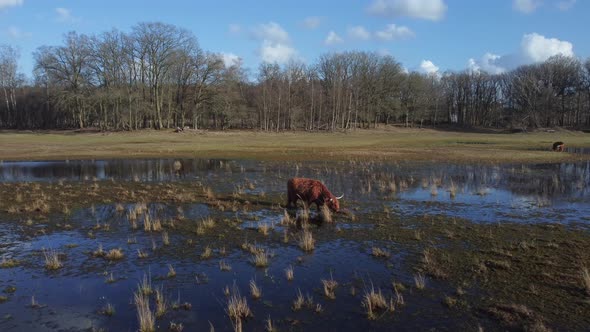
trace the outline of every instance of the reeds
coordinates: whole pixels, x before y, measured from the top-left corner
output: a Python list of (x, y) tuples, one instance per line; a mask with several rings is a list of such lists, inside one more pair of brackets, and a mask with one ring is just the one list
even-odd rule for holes
[(587, 294), (588, 295), (590, 296), (590, 272), (587, 267), (582, 267), (581, 272), (581, 273), (583, 284)]
[(335, 290), (338, 286), (338, 282), (334, 280), (333, 281), (332, 275), (330, 279), (322, 279), (321, 281), (323, 285), (324, 294), (327, 298), (331, 299), (335, 299), (336, 298), (335, 294)]
[(320, 211), (320, 217), (323, 222), (330, 223), (334, 222), (331, 211), (330, 210), (328, 206), (324, 204), (321, 208)]
[(292, 281), (294, 278), (294, 270), (292, 265), (291, 265), (285, 269), (285, 275), (288, 281)]
[(380, 310), (389, 308), (388, 304), (380, 289), (376, 292), (372, 285), (370, 290), (365, 290), (365, 295), (364, 293), (362, 304), (366, 309), (367, 313), (367, 317), (372, 320), (377, 319), (377, 310)]
[(106, 316), (110, 316), (109, 317), (114, 315), (116, 311), (115, 312), (115, 307), (110, 303), (108, 303), (102, 308), (101, 313)]
[(52, 249), (48, 249), (50, 250), (43, 250), (43, 252), (45, 259), (45, 265), (46, 269), (51, 270), (56, 270), (62, 267), (63, 265), (59, 258), (58, 252)]
[(221, 271), (231, 271), (232, 269), (230, 265), (224, 260), (220, 260), (219, 262), (219, 266)]
[(292, 308), (295, 311), (297, 311), (301, 309), (305, 303), (305, 299), (300, 289), (298, 289), (298, 293), (296, 299), (293, 301)]
[(200, 255), (201, 259), (209, 259), (212, 255), (212, 249), (208, 246), (206, 246), (204, 250)]
[(141, 250), (142, 249), (137, 249), (137, 254), (139, 259), (143, 259), (149, 257), (149, 254), (148, 253)]
[(124, 254), (121, 248), (117, 248), (119, 249), (112, 249), (107, 252), (105, 256), (106, 259), (109, 260), (120, 260), (124, 258)]
[(139, 331), (144, 332), (155, 332), (155, 317), (154, 313), (150, 308), (149, 297), (137, 291), (134, 295), (134, 300), (136, 307), (137, 311), (137, 315), (139, 326)]
[(176, 272), (172, 265), (170, 264), (168, 264), (168, 271), (169, 269), (167, 276), (168, 278), (172, 278), (176, 277)]
[(299, 247), (303, 250), (307, 252), (313, 251), (315, 247), (315, 241), (312, 234), (309, 230), (304, 230), (301, 235), (300, 238), (299, 243)]
[(388, 250), (377, 247), (372, 247), (371, 255), (378, 258), (389, 258), (391, 255), (389, 251)]
[(162, 235), (163, 245), (168, 246), (170, 243), (169, 236), (168, 232), (164, 231), (163, 233), (162, 231)]
[(422, 274), (418, 273), (417, 275), (414, 275), (414, 279), (416, 288), (422, 290), (425, 288), (425, 276)]
[(257, 285), (255, 280), (253, 279), (251, 279), (249, 284), (250, 288), (250, 292), (252, 296), (252, 298), (257, 299), (258, 299), (261, 297), (262, 293), (260, 287)]
[(241, 296), (239, 290), (235, 284), (230, 295), (227, 304), (227, 312), (232, 322), (235, 331), (242, 331), (242, 319), (252, 316), (252, 313), (247, 302), (246, 298)]
[(156, 317), (159, 318), (161, 317), (167, 312), (168, 308), (168, 304), (163, 292), (163, 287), (161, 286), (157, 288), (156, 289), (155, 293), (156, 313)]
[(257, 252), (252, 255), (251, 262), (257, 267), (267, 267), (269, 264), (269, 253), (262, 251), (261, 252)]

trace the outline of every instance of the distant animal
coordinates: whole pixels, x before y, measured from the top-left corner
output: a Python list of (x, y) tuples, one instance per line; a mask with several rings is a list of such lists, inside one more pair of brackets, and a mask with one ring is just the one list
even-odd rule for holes
[(309, 206), (313, 203), (315, 203), (319, 212), (321, 206), (325, 205), (334, 212), (338, 212), (340, 208), (339, 205), (339, 201), (344, 195), (337, 197), (333, 195), (323, 183), (317, 180), (306, 178), (290, 178), (287, 183), (288, 198), (287, 207), (292, 205), (296, 206), (297, 201), (301, 200)]
[(552, 146), (552, 150), (558, 152), (563, 152), (565, 149), (565, 143), (563, 142), (557, 141), (559, 142), (554, 142)]

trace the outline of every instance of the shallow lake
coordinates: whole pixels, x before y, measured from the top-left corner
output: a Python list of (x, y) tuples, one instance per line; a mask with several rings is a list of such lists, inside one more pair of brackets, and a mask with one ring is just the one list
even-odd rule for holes
[[(243, 330), (264, 331), (269, 317), (278, 331), (377, 330), (499, 330), (514, 328), (487, 311), (478, 298), (494, 298), (495, 294), (485, 289), (483, 279), (495, 277), (494, 261), (482, 263), (491, 269), (486, 278), (461, 275), (442, 277), (425, 267), (425, 248), (479, 250), (478, 243), (460, 232), (503, 232), (502, 225), (514, 226), (516, 237), (526, 235), (528, 226), (541, 233), (548, 226), (581, 232), (583, 246), (590, 235), (590, 163), (519, 165), (418, 164), (375, 162), (324, 162), (288, 163), (232, 160), (159, 159), (155, 160), (113, 160), (25, 162), (0, 162), (0, 181), (6, 197), (34, 186), (43, 198), (55, 190), (72, 193), (59, 204), (72, 206), (67, 212), (54, 208), (45, 213), (29, 212), (0, 203), (0, 261), (19, 263), (0, 269), (0, 287), (5, 300), (0, 305), (0, 331), (98, 330), (135, 332), (139, 327), (133, 295), (145, 275), (164, 295), (169, 309), (155, 320), (157, 331), (172, 331), (171, 322), (183, 324), (185, 331), (204, 330), (230, 331), (234, 328), (228, 315), (226, 287), (238, 289), (246, 299), (254, 316), (243, 319)], [(340, 204), (345, 213), (333, 215), (335, 222), (308, 226), (315, 239), (315, 248), (310, 252), (300, 249), (301, 227), (285, 224), (286, 179), (297, 176), (319, 179), (336, 195), (345, 194)], [(192, 199), (135, 201), (123, 196), (104, 197), (95, 190), (96, 204), (77, 204), (78, 195), (88, 195), (75, 186), (101, 188), (120, 187), (134, 197), (148, 191), (194, 188), (194, 192), (213, 192), (216, 198), (202, 196)], [(553, 318), (559, 314), (550, 310), (540, 322), (556, 329), (580, 329), (590, 318), (582, 316), (571, 322)], [(378, 310), (369, 320), (364, 295), (372, 290), (381, 290), (391, 308)], [(63, 266), (55, 270), (46, 269), (44, 256), (51, 250), (57, 252)], [(255, 267), (252, 247), (263, 249), (269, 262), (267, 267)], [(499, 238), (490, 248), (508, 248), (523, 244), (522, 240)], [(334, 300), (325, 294), (321, 279), (338, 281)], [(120, 248), (125, 255), (122, 259), (106, 259), (99, 251)], [(250, 294), (251, 279), (262, 289), (262, 296), (255, 300)], [(549, 234), (547, 242), (567, 241), (567, 234)], [(146, 231), (145, 223), (160, 221), (163, 229)], [(306, 299), (302, 309), (293, 308), (299, 291)], [(426, 289), (417, 288), (415, 278), (426, 274)], [(285, 269), (292, 266), (295, 279), (287, 281)], [(374, 255), (375, 247), (388, 251), (384, 258)], [(108, 303), (116, 309), (110, 317), (103, 310)], [(215, 225), (196, 230), (209, 217)], [(300, 208), (289, 211), (291, 219), (303, 213)], [(581, 308), (589, 308), (583, 295), (579, 295)], [(157, 300), (151, 295), (151, 310), (155, 310)], [(451, 251), (441, 253), (439, 264), (449, 255)], [(311, 219), (320, 216), (312, 206)], [(444, 230), (435, 227), (433, 223), (444, 223)], [(520, 300), (534, 304), (534, 297)], [(268, 236), (260, 227), (268, 224)], [(590, 260), (583, 252), (578, 260)], [(211, 248), (210, 258), (202, 254)], [(232, 268), (220, 269), (222, 262)], [(550, 284), (547, 294), (556, 291)], [(510, 262), (515, 270), (519, 262)], [(16, 206), (28, 204), (17, 200)]]

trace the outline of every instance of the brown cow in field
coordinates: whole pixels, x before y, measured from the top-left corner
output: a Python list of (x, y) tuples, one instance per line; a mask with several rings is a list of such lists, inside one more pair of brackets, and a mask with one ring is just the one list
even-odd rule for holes
[(565, 144), (564, 143), (559, 141), (560, 142), (554, 142), (552, 147), (553, 151), (559, 152), (563, 152), (565, 148)]
[(300, 199), (309, 206), (313, 203), (315, 203), (319, 211), (321, 206), (325, 204), (334, 212), (339, 212), (339, 200), (344, 196), (335, 197), (327, 188), (324, 184), (317, 180), (305, 178), (290, 178), (287, 183), (288, 197), (287, 208), (293, 204), (295, 207), (297, 202)]

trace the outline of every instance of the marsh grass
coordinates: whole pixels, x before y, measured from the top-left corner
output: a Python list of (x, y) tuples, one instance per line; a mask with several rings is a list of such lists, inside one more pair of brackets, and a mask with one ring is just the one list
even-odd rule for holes
[(338, 282), (334, 280), (332, 276), (331, 275), (330, 279), (323, 279), (321, 280), (323, 287), (324, 294), (327, 298), (332, 299), (332, 300), (336, 298), (335, 294), (335, 290), (338, 286)]
[(137, 249), (137, 254), (139, 259), (144, 259), (150, 256), (149, 255), (148, 253), (141, 250), (142, 249)]
[(415, 285), (417, 289), (422, 290), (424, 289), (426, 284), (425, 277), (423, 274), (417, 273), (419, 274), (414, 275), (414, 279)]
[(258, 232), (264, 235), (264, 236), (268, 236), (269, 234), (270, 229), (271, 231), (272, 226), (267, 223), (259, 223), (258, 226)]
[(303, 231), (300, 237), (299, 243), (299, 247), (303, 250), (307, 252), (313, 251), (315, 247), (315, 241), (313, 238), (312, 232), (308, 230), (303, 230)]
[(100, 313), (106, 316), (108, 316), (110, 317), (114, 315), (116, 311), (115, 312), (115, 308), (111, 303), (107, 303), (101, 310)]
[(46, 269), (51, 270), (56, 270), (62, 267), (63, 265), (61, 261), (60, 260), (58, 252), (52, 249), (48, 249), (48, 250), (44, 249), (43, 252), (45, 259), (45, 265)]
[(296, 221), (292, 218), (291, 217), (286, 209), (284, 209), (284, 213), (282, 218), (281, 219), (280, 224), (284, 226), (292, 226), (296, 224)]
[(274, 326), (270, 317), (270, 314), (267, 319), (265, 321), (265, 331), (268, 332), (277, 332), (277, 331)]
[(268, 252), (262, 251), (254, 253), (252, 258), (251, 259), (252, 264), (257, 267), (267, 267), (269, 264), (269, 259), (270, 255)]
[(159, 286), (161, 287), (156, 288), (155, 294), (156, 312), (156, 318), (160, 318), (165, 315), (168, 310), (168, 303), (164, 295), (163, 290), (163, 286)]
[(117, 282), (116, 281), (116, 279), (114, 277), (113, 272), (110, 272), (110, 273), (106, 279), (105, 282), (110, 284), (111, 283)]
[(171, 244), (170, 243), (168, 232), (164, 231), (163, 233), (162, 231), (162, 235), (163, 245), (167, 246)]
[(150, 308), (149, 297), (141, 293), (134, 293), (134, 302), (136, 306), (139, 329), (140, 332), (155, 332), (155, 316), (154, 312)]
[(39, 308), (43, 307), (36, 301), (34, 294), (32, 297), (31, 295), (31, 300), (30, 307), (33, 308)]
[(242, 331), (242, 320), (247, 318), (253, 316), (252, 312), (247, 302), (246, 298), (241, 296), (239, 290), (235, 284), (228, 299), (226, 311), (231, 321), (235, 331)]
[(380, 258), (388, 258), (392, 255), (391, 254), (388, 250), (377, 247), (372, 247), (371, 254), (373, 257)]
[(116, 248), (118, 249), (112, 249), (107, 252), (105, 256), (106, 259), (109, 260), (113, 261), (116, 260), (120, 260), (124, 258), (124, 254), (121, 248)]
[(377, 319), (377, 311), (389, 308), (388, 304), (380, 289), (376, 292), (372, 285), (370, 290), (365, 290), (365, 295), (364, 293), (362, 304), (365, 308), (367, 312), (367, 317), (371, 320)]
[(143, 294), (141, 295), (147, 296), (151, 295), (153, 293), (153, 289), (151, 279), (151, 273), (145, 274), (144, 272), (143, 278), (138, 285), (138, 293)]
[(212, 254), (212, 249), (208, 246), (206, 246), (200, 256), (201, 259), (207, 259), (211, 258)]
[(3, 257), (1, 262), (0, 263), (0, 268), (2, 268), (6, 269), (15, 267), (19, 265), (20, 264), (19, 261), (16, 260), (11, 258), (10, 259), (6, 259), (6, 257)]
[(172, 278), (176, 277), (176, 272), (173, 266), (171, 265), (173, 264), (168, 264), (168, 271), (167, 276), (168, 278)]
[(285, 269), (285, 275), (288, 281), (292, 281), (294, 278), (294, 270), (292, 265), (291, 265)]
[(232, 269), (232, 267), (224, 260), (220, 260), (219, 263), (219, 267), (221, 271), (231, 271)]
[(292, 307), (293, 311), (298, 311), (302, 309), (305, 303), (305, 299), (300, 289), (298, 289), (297, 297), (296, 298), (293, 302)]
[(251, 279), (249, 284), (250, 288), (250, 292), (253, 299), (258, 299), (262, 296), (262, 292), (260, 288), (254, 279)]
[(324, 204), (320, 209), (320, 217), (323, 222), (329, 223), (333, 223), (334, 221), (332, 216), (332, 212), (330, 210), (327, 205)]

